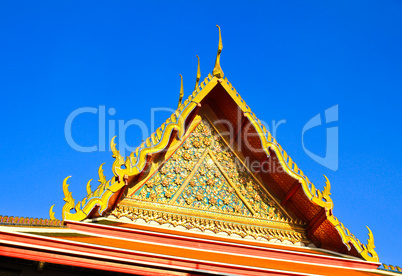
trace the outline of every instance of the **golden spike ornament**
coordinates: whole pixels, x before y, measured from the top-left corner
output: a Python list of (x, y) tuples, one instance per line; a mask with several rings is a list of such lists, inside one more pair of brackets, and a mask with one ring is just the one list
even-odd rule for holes
[(55, 211), (54, 213), (53, 209), (55, 205), (54, 203), (50, 208), (49, 211), (49, 216), (51, 220), (56, 220), (55, 215)]
[(104, 172), (103, 168), (102, 168), (105, 163), (102, 163), (99, 168), (98, 171), (99, 178), (98, 182), (102, 183), (100, 184), (105, 184), (107, 181), (105, 176), (103, 172)]
[(369, 252), (373, 252), (375, 247), (374, 243), (374, 239), (373, 234), (371, 230), (367, 225), (366, 228), (367, 228), (369, 232), (368, 234), (369, 238), (367, 242), (368, 242), (367, 244), (367, 248)]
[(378, 262), (379, 260), (378, 255), (375, 250), (374, 239), (373, 234), (370, 228), (366, 226), (369, 232), (368, 235), (369, 237), (367, 241), (367, 245), (362, 244), (356, 239), (361, 245), (362, 249), (362, 250), (360, 253), (364, 259), (371, 261)]
[(87, 183), (86, 187), (87, 193), (87, 195), (90, 195), (92, 193), (91, 186), (90, 184), (93, 179), (90, 179)]
[(127, 156), (124, 164), (126, 168), (131, 168), (131, 161), (130, 156)]
[(69, 184), (67, 184), (67, 180), (72, 176), (69, 176), (65, 178), (63, 182), (63, 187), (64, 199), (65, 203), (62, 209), (62, 213), (63, 221), (65, 218), (65, 214), (69, 213), (71, 209), (73, 209), (75, 206), (75, 201), (72, 196), (72, 194), (68, 189)]
[(220, 55), (222, 51), (223, 45), (222, 46), (221, 30), (219, 26), (217, 24), (216, 26), (218, 27), (219, 31), (219, 39), (218, 50), (216, 59), (215, 66), (213, 70), (213, 75), (218, 78), (223, 78), (224, 76), (224, 74), (221, 68), (220, 63)]
[(327, 201), (329, 201), (328, 199), (330, 198), (331, 192), (330, 193), (331, 186), (330, 182), (326, 176), (324, 174), (325, 179), (326, 177), (326, 181), (325, 185), (326, 184), (322, 193), (323, 198)]
[(198, 91), (199, 91), (199, 82), (201, 77), (200, 64), (200, 60), (198, 55), (196, 55), (196, 56), (198, 60), (198, 65), (196, 79), (195, 89), (193, 90)]
[(126, 164), (124, 159), (121, 155), (119, 151), (119, 150), (116, 149), (116, 143), (114, 143), (114, 141), (117, 136), (114, 136), (111, 140), (111, 144), (110, 146), (113, 154), (112, 157), (116, 159), (115, 160), (112, 165), (113, 171), (116, 177), (118, 176), (115, 169), (118, 168), (120, 169), (122, 165)]
[(180, 73), (181, 80), (180, 95), (178, 105), (177, 109), (178, 108), (179, 108), (182, 103), (182, 100), (184, 95), (183, 82), (183, 78), (181, 74)]

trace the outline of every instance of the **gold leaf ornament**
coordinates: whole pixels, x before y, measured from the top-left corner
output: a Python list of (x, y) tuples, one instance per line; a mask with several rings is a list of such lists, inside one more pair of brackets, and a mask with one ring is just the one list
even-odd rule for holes
[(118, 175), (116, 171), (116, 168), (120, 168), (119, 169), (125, 164), (125, 160), (124, 159), (121, 155), (119, 151), (119, 150), (116, 149), (116, 144), (114, 141), (117, 136), (114, 136), (111, 141), (111, 145), (110, 146), (113, 154), (112, 157), (116, 159), (115, 160), (113, 163), (112, 168), (113, 166), (113, 171), (116, 177), (118, 177)]
[(55, 220), (56, 219), (55, 216), (55, 211), (54, 213), (53, 209), (55, 205), (54, 203), (50, 208), (49, 211), (49, 216), (51, 220)]
[(64, 199), (65, 203), (62, 209), (62, 214), (63, 220), (65, 219), (65, 215), (70, 212), (70, 210), (74, 208), (75, 206), (75, 201), (72, 196), (72, 194), (68, 189), (69, 183), (68, 185), (67, 180), (72, 176), (69, 176), (65, 178), (63, 182), (63, 187)]
[(87, 195), (90, 195), (92, 193), (91, 186), (90, 184), (93, 179), (90, 179), (87, 183), (86, 187), (87, 193)]

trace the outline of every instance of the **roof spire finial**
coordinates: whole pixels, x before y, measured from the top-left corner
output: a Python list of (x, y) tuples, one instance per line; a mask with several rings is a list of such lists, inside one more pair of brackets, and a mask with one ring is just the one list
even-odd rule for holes
[(183, 95), (184, 95), (183, 82), (183, 78), (181, 74), (180, 73), (181, 81), (180, 95), (178, 105), (178, 109), (182, 103)]
[(201, 77), (200, 64), (200, 60), (198, 55), (195, 56), (198, 58), (198, 66), (196, 78), (195, 91), (198, 91), (199, 83)]
[(220, 63), (220, 56), (223, 46), (222, 44), (221, 31), (220, 27), (217, 24), (216, 26), (218, 27), (219, 31), (219, 42), (218, 49), (215, 66), (213, 70), (213, 75), (217, 77), (218, 78), (223, 78), (224, 74), (221, 68)]

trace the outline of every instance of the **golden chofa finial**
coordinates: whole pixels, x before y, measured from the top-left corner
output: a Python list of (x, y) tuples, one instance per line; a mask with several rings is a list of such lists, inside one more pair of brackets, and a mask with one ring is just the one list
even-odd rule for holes
[(201, 77), (200, 66), (200, 60), (198, 55), (195, 56), (198, 58), (198, 66), (196, 78), (195, 91), (198, 91), (199, 83)]
[(218, 78), (223, 78), (224, 76), (224, 74), (221, 68), (220, 63), (220, 56), (223, 46), (222, 44), (221, 31), (220, 27), (217, 24), (216, 26), (218, 27), (219, 31), (219, 42), (218, 49), (215, 66), (213, 70), (213, 75), (217, 77)]
[(178, 105), (178, 109), (182, 103), (183, 95), (184, 95), (183, 82), (183, 78), (181, 74), (180, 73), (181, 81), (180, 95)]

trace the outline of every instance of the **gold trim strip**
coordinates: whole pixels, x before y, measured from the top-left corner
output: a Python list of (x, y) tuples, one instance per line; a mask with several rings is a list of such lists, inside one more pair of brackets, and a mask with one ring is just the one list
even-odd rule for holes
[(123, 208), (130, 207), (146, 209), (146, 210), (160, 212), (197, 217), (201, 219), (204, 218), (213, 219), (221, 221), (237, 223), (258, 226), (269, 227), (273, 229), (296, 230), (301, 232), (305, 232), (305, 225), (297, 222), (287, 222), (278, 218), (276, 219), (266, 219), (250, 216), (252, 215), (245, 215), (228, 213), (218, 212), (206, 210), (187, 208), (182, 206), (176, 205), (168, 205), (161, 203), (137, 200), (128, 199), (124, 199), (117, 207)]
[(206, 229), (215, 232), (213, 233), (225, 232), (229, 235), (234, 234), (240, 235), (241, 237), (250, 236), (256, 238), (260, 237), (268, 239), (273, 239), (288, 240), (294, 243), (298, 241), (305, 243), (311, 242), (307, 239), (304, 228), (299, 230), (289, 225), (281, 229), (275, 222), (270, 223), (258, 224), (258, 220), (252, 218), (243, 220), (233, 221), (228, 220), (225, 216), (219, 216), (219, 219), (215, 216), (198, 216), (193, 213), (187, 214), (177, 213), (177, 210), (168, 211), (162, 207), (159, 210), (152, 205), (152, 209), (134, 206), (119, 206), (110, 214), (117, 218), (126, 217), (133, 221), (137, 219), (142, 219), (147, 222), (154, 221), (161, 225), (167, 223), (171, 224), (174, 226), (182, 226), (188, 229), (199, 228), (203, 233)]

